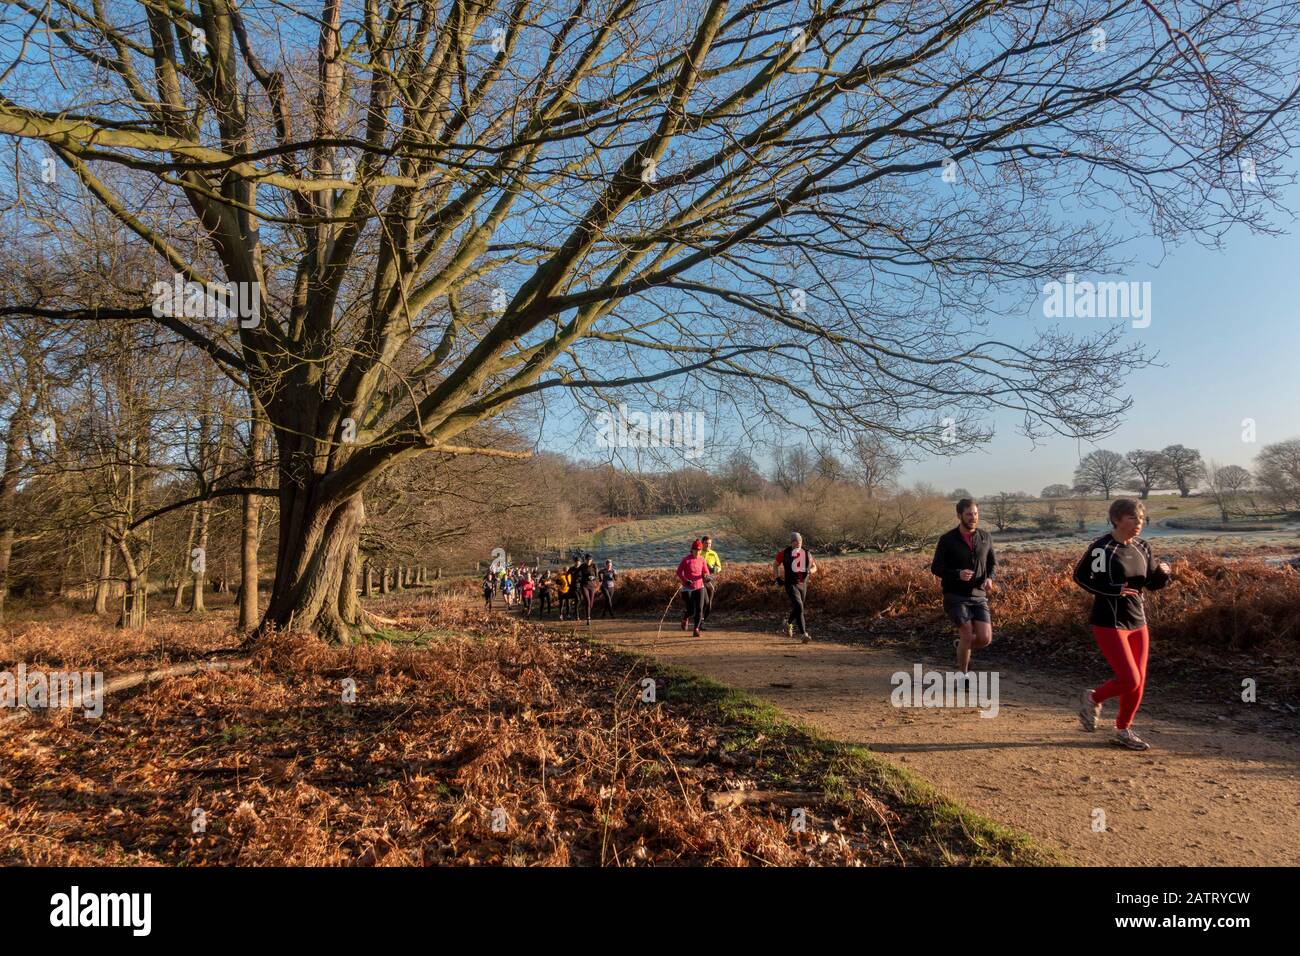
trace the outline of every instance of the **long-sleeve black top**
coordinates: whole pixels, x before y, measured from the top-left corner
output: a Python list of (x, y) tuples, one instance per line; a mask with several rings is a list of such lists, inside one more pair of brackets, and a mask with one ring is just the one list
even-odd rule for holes
[[(1158, 590), (1168, 583), (1169, 577), (1159, 568), (1148, 543), (1138, 537), (1123, 545), (1108, 533), (1091, 544), (1076, 566), (1073, 578), (1078, 585), (1095, 596), (1090, 621), (1092, 625), (1123, 630), (1134, 630), (1146, 624), (1142, 590)], [(1121, 589), (1126, 586), (1138, 591), (1136, 595), (1122, 596)]]
[[(957, 527), (942, 535), (938, 540), (931, 568), (932, 573), (940, 578), (943, 593), (952, 595), (979, 598), (987, 597), (984, 585), (995, 576), (996, 560), (990, 534), (978, 528), (972, 534), (972, 544), (968, 546), (961, 533), (961, 528)], [(961, 570), (970, 570), (975, 572), (969, 581), (960, 580)]]

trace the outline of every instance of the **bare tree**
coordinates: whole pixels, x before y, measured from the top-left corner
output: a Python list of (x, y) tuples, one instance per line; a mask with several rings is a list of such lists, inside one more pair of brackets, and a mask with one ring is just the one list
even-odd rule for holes
[(1173, 479), (1170, 463), (1164, 453), (1159, 451), (1138, 449), (1129, 452), (1124, 456), (1133, 471), (1134, 481), (1131, 487), (1138, 491), (1141, 499), (1147, 499), (1152, 490)]
[(1300, 510), (1300, 439), (1289, 439), (1266, 446), (1256, 458), (1256, 474), (1258, 485), (1266, 491), (1277, 507), (1286, 510)]
[(1086, 529), (1086, 523), (1093, 510), (1093, 504), (1085, 497), (1081, 496), (1067, 500), (1064, 505), (1064, 510), (1075, 519), (1077, 530), (1082, 531)]
[(718, 475), (719, 486), (721, 490), (739, 495), (752, 495), (763, 491), (764, 479), (752, 456), (738, 448), (727, 459)]
[(1206, 471), (1199, 451), (1180, 445), (1170, 445), (1160, 452), (1166, 462), (1169, 473), (1179, 490), (1181, 497), (1188, 497), (1197, 483), (1205, 477)]
[(836, 482), (846, 480), (847, 472), (844, 463), (830, 449), (818, 448), (815, 452), (813, 467), (813, 473), (818, 479), (828, 482)]
[(773, 481), (787, 493), (806, 484), (813, 475), (813, 461), (804, 445), (795, 445), (778, 449), (774, 459)]
[(1001, 532), (1025, 516), (1019, 500), (1014, 494), (1003, 491), (988, 499), (987, 506), (993, 518), (994, 524)]
[[(1111, 432), (1129, 406), (1123, 380), (1147, 359), (1110, 327), (1078, 338), (1051, 327), (1033, 342), (1005, 343), (982, 328), (989, 300), (1068, 273), (1116, 269), (1111, 216), (1054, 215), (1069, 195), (1107, 188), (1164, 235), (1215, 234), (1232, 221), (1263, 225), (1286, 174), (1281, 162), (1295, 121), (1295, 6), (1138, 0), (1077, 4), (918, 1), (896, 18), (857, 3), (673, 4), (658, 0), (439, 3), (404, 0), (327, 0), (311, 10), (265, 1), (76, 3), (13, 1), (0, 76), (0, 135), (41, 143), (80, 187), (157, 257), (156, 282), (225, 280), (256, 294), (259, 311), (127, 309), (197, 347), (250, 392), (275, 430), (279, 516), (276, 573), (264, 623), (305, 625), (337, 639), (356, 632), (344, 570), (362, 530), (362, 491), (389, 468), (426, 451), (462, 452), (461, 436), (526, 396), (557, 392), (604, 403), (607, 392), (679, 385), (685, 395), (729, 404), (738, 422), (839, 434), (862, 429), (943, 452), (986, 439), (989, 408), (1019, 412), (1027, 430), (1096, 439)], [(62, 206), (24, 171), (23, 209), (57, 223)], [(72, 307), (57, 315), (103, 319), (105, 313)], [(1242, 160), (1252, 162), (1251, 189), (1242, 188)], [(1116, 40), (1096, 50), (1096, 29)]]
[(1088, 492), (1096, 492), (1107, 498), (1111, 497), (1113, 491), (1123, 486), (1131, 480), (1133, 472), (1126, 458), (1117, 452), (1099, 449), (1092, 452), (1082, 458), (1076, 469), (1074, 477), (1076, 488), (1081, 488)]
[(882, 437), (874, 433), (864, 433), (856, 436), (849, 446), (849, 455), (854, 480), (868, 491), (868, 497), (873, 497), (889, 488), (897, 479), (902, 467), (903, 460), (901, 454)]
[(1253, 477), (1247, 469), (1237, 465), (1220, 466), (1211, 459), (1206, 474), (1207, 489), (1219, 508), (1222, 521), (1228, 521), (1233, 504), (1238, 496), (1252, 484)]

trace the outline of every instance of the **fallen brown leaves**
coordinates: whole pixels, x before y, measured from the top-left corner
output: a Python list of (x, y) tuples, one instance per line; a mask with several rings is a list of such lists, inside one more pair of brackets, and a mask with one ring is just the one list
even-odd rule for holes
[[(655, 667), (502, 615), (488, 616), (457, 600), (410, 597), (383, 604), (413, 639), (422, 632), (472, 632), (477, 636), (429, 637), (427, 647), (379, 643), (335, 649), (303, 636), (282, 635), (259, 647), (249, 670), (187, 675), (111, 698), (98, 722), (64, 712), (0, 732), (0, 864), (249, 865), (880, 864), (985, 857), (986, 851), (935, 840), (924, 821), (889, 808), (867, 782), (840, 779), (836, 797), (807, 809), (808, 832), (793, 832), (788, 808), (775, 801), (711, 810), (707, 795), (737, 789), (819, 791), (836, 758), (827, 754), (794, 768), (788, 758), (792, 742), (734, 733), (712, 705), (696, 701), (641, 703), (639, 681)], [(80, 648), (64, 634), (37, 629), (9, 642), (34, 660), (68, 666), (92, 663), (116, 674), (138, 660), (159, 664), (129, 638), (117, 658), (93, 635)], [(189, 636), (188, 653), (229, 645), (232, 639), (215, 624)], [(345, 680), (355, 685), (355, 703), (345, 703)]]

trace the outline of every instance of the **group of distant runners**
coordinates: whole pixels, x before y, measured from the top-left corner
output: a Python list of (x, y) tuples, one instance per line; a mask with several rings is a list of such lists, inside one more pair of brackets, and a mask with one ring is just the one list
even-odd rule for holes
[[(1109, 506), (1108, 517), (1112, 530), (1090, 544), (1073, 571), (1073, 582), (1094, 596), (1090, 619), (1094, 640), (1114, 675), (1097, 688), (1081, 691), (1078, 716), (1085, 731), (1096, 731), (1106, 700), (1119, 699), (1114, 742), (1133, 751), (1150, 748), (1131, 728), (1144, 693), (1150, 644), (1142, 592), (1164, 588), (1171, 578), (1170, 564), (1156, 560), (1148, 543), (1139, 537), (1145, 520), (1144, 505), (1136, 499), (1120, 498)], [(938, 538), (930, 570), (939, 579), (944, 611), (958, 630), (953, 643), (958, 671), (969, 672), (973, 652), (986, 648), (993, 642), (989, 595), (995, 591), (996, 557), (991, 536), (979, 527), (979, 505), (974, 499), (964, 498), (956, 503), (958, 525)], [(588, 625), (599, 593), (603, 616), (612, 615), (615, 574), (611, 560), (598, 570), (589, 554), (568, 569), (537, 576), (537, 569), (501, 569), (484, 579), (484, 597), (490, 608), (495, 587), (505, 593), (507, 606), (512, 606), (511, 589), (521, 593), (525, 617), (531, 615), (534, 593), (542, 593), (541, 615), (557, 600), (561, 621), (569, 609), (575, 621), (584, 614)], [(694, 540), (675, 572), (684, 605), (680, 628), (701, 636), (715, 603), (722, 562), (710, 535)], [(783, 627), (787, 637), (810, 643), (805, 610), (808, 588), (818, 565), (798, 532), (792, 532), (788, 544), (774, 557), (775, 584), (784, 589), (790, 608)]]
[(614, 592), (617, 573), (611, 560), (606, 560), (603, 567), (597, 567), (590, 553), (574, 558), (572, 565), (563, 569), (542, 571), (539, 566), (496, 565), (488, 569), (482, 581), (482, 590), (486, 608), (491, 611), (495, 594), (500, 594), (508, 611), (518, 605), (524, 617), (530, 618), (536, 609), (539, 619), (555, 608), (559, 620), (584, 618), (589, 626), (595, 609), (599, 603), (602, 617), (612, 616)]

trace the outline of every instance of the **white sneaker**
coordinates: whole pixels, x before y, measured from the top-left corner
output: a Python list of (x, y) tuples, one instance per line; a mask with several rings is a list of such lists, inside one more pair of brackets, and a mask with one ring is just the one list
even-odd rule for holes
[(1093, 702), (1091, 690), (1085, 690), (1082, 695), (1081, 702), (1078, 714), (1081, 725), (1085, 731), (1093, 732), (1097, 729), (1097, 725), (1102, 713), (1102, 704)]
[(1129, 728), (1121, 730), (1117, 730), (1112, 742), (1118, 745), (1136, 751), (1144, 751), (1150, 749), (1150, 745), (1143, 740)]

